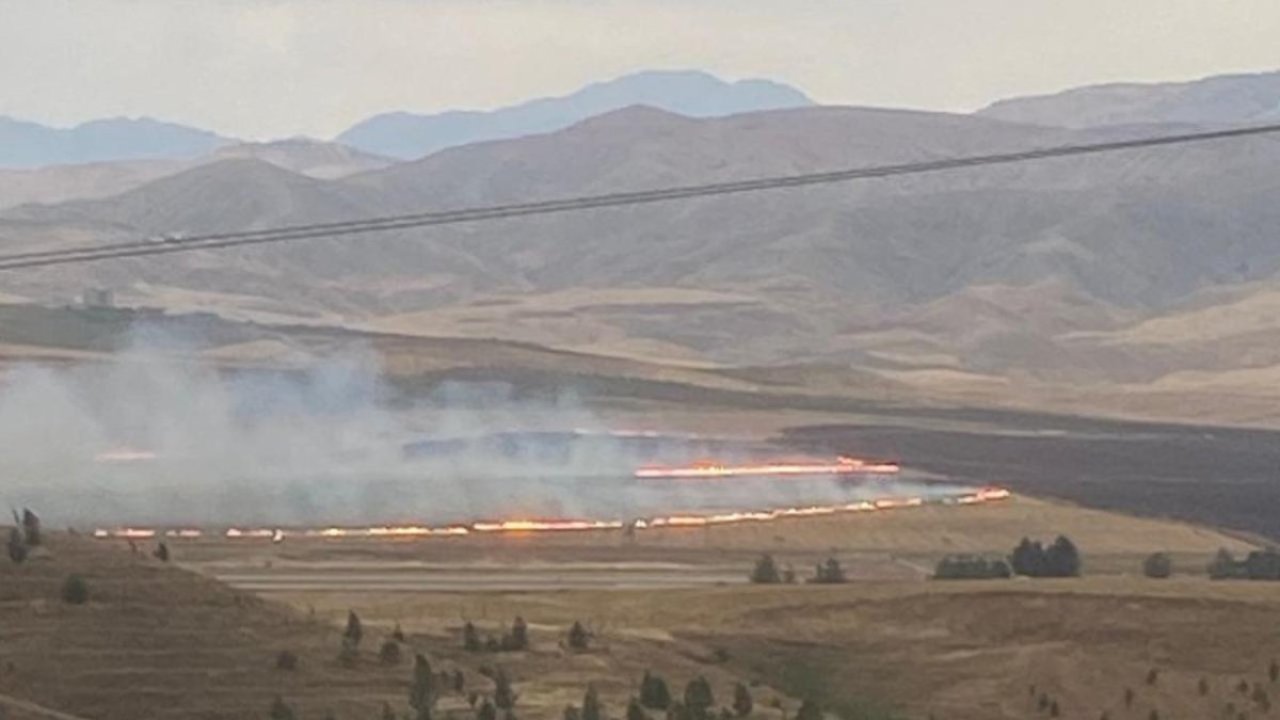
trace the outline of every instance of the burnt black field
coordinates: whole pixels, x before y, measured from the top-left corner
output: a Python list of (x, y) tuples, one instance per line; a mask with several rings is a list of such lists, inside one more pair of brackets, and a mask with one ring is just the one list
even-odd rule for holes
[(986, 423), (990, 429), (942, 429), (892, 425), (832, 425), (797, 427), (784, 432), (782, 440), (798, 449), (871, 455), (902, 460), (904, 465), (970, 484), (997, 484), (1028, 494), (1067, 500), (1088, 506), (1148, 516), (1174, 518), (1262, 535), (1280, 541), (1280, 433), (1259, 430), (1116, 422), (1080, 418), (966, 411), (952, 419)]

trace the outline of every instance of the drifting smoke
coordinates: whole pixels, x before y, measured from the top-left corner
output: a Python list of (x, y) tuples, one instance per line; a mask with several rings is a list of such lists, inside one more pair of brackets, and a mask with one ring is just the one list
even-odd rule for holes
[(613, 435), (571, 396), (536, 402), (515, 400), (507, 389), (494, 385), (450, 385), (410, 409), (393, 405), (374, 354), (351, 353), (335, 358), (309, 358), (300, 371), (220, 371), (194, 361), (169, 339), (147, 338), (112, 363), (20, 368), (0, 378), (0, 501), (35, 507), (56, 523), (78, 525), (118, 524), (292, 526), (470, 522), (509, 518), (589, 518), (630, 519), (682, 513), (843, 503), (893, 494), (927, 496), (955, 490), (895, 479), (893, 484), (852, 485), (829, 478), (739, 478), (730, 483), (646, 482), (634, 477), (635, 468), (647, 462), (687, 462), (695, 458), (624, 435)]

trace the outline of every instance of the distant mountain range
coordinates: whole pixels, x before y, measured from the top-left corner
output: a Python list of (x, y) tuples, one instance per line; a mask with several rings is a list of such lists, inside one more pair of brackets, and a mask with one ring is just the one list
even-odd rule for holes
[(980, 115), (1018, 122), (1063, 127), (1082, 128), (1109, 125), (1162, 124), (1223, 124), (1280, 120), (1280, 71), (1255, 74), (1222, 75), (1189, 82), (1171, 83), (1127, 83), (1086, 86), (1054, 94), (1001, 100), (980, 111)]
[[(489, 111), (450, 110), (435, 114), (392, 112), (370, 117), (338, 135), (333, 142), (376, 156), (399, 160), (416, 159), (443, 149), (479, 142), (514, 138), (560, 130), (585, 119), (630, 106), (642, 105), (688, 117), (705, 118), (768, 110), (813, 106), (813, 101), (795, 87), (769, 80), (755, 79), (728, 82), (701, 71), (645, 71), (590, 85), (566, 96), (543, 98)], [(1072, 128), (1150, 124), (1226, 124), (1280, 119), (1280, 72), (1245, 75), (1224, 75), (1183, 83), (1115, 84), (1080, 87), (1055, 94), (999, 100), (975, 114), (1025, 124)], [(20, 169), (123, 161), (192, 160), (241, 141), (204, 130), (147, 118), (94, 120), (65, 130), (0, 116), (0, 168)]]
[(95, 120), (65, 130), (0, 116), (0, 167), (31, 168), (53, 165), (81, 164), (113, 161), (192, 158), (208, 153), (221, 146), (234, 142), (209, 131), (143, 118), (122, 118)]
[(644, 105), (691, 117), (714, 117), (754, 111), (808, 106), (814, 104), (805, 94), (795, 88), (772, 81), (756, 79), (728, 82), (699, 71), (648, 71), (586, 86), (568, 96), (539, 99), (491, 111), (450, 111), (429, 115), (398, 112), (374, 116), (339, 135), (337, 141), (372, 153), (405, 159), (414, 159), (445, 148), (482, 141), (512, 138), (558, 130), (590, 117), (634, 105)]
[[(370, 154), (411, 160), (441, 149), (483, 140), (503, 139), (557, 130), (594, 115), (633, 105), (646, 105), (694, 117), (707, 117), (759, 110), (810, 105), (811, 101), (797, 89), (767, 80), (723, 81), (706, 73), (694, 71), (651, 71), (593, 84), (565, 97), (539, 99), (491, 111), (450, 111), (428, 116), (396, 111), (369, 118), (337, 136), (336, 142)], [(68, 129), (56, 128), (0, 116), (0, 168), (34, 168), (46, 166), (141, 160), (186, 160), (205, 155), (220, 147), (241, 142), (208, 131), (147, 118), (95, 120)]]
[[(819, 378), (836, 391), (854, 371), (969, 402), (1020, 401), (1040, 407), (1280, 424), (1280, 204), (1280, 142), (1253, 138), (656, 205), (53, 268), (5, 275), (2, 294), (58, 303), (83, 287), (112, 287), (122, 302), (269, 320), (350, 323), (398, 333), (514, 340), (611, 355), (741, 366), (800, 367), (776, 377)], [(397, 162), (340, 145), (307, 141), (227, 146), (158, 171), (152, 161), (119, 166), (119, 179), (66, 168), (24, 171), (15, 188), (38, 176), (55, 189), (82, 182), (93, 194), (0, 210), (0, 245), (6, 253), (48, 249), (71, 243), (136, 240), (160, 233), (231, 231), (787, 174), (1107, 140), (1165, 131), (1169, 123), (1212, 125), (1265, 118), (1274, 75), (1130, 88), (1131, 112), (1102, 111), (1109, 89), (1079, 90), (1073, 102), (1050, 98), (1002, 103), (975, 115), (811, 106), (701, 118), (632, 105), (585, 119), (559, 130), (448, 148), (414, 161)]]

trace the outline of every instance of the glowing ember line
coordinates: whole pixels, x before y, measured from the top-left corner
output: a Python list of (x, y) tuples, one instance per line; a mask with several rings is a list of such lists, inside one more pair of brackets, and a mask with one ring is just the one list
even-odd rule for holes
[(729, 464), (718, 462), (701, 462), (683, 466), (663, 466), (653, 465), (640, 467), (633, 473), (637, 479), (695, 479), (772, 476), (799, 476), (861, 474), (897, 474), (900, 470), (899, 464), (889, 462), (870, 461), (843, 456), (833, 462), (780, 461), (750, 464)]
[[(542, 533), (609, 530), (705, 527), (750, 522), (765, 522), (788, 518), (820, 517), (846, 513), (886, 511), (921, 507), (931, 502), (946, 505), (972, 505), (1006, 500), (1012, 496), (1009, 490), (998, 487), (983, 487), (975, 491), (928, 500), (919, 496), (874, 499), (835, 505), (815, 505), (703, 514), (689, 513), (633, 520), (543, 519), (516, 519), (475, 522), (469, 525), (456, 524), (439, 527), (420, 525), (395, 526), (306, 528), (290, 530), (263, 528), (231, 528), (224, 531), (226, 539), (268, 539), (278, 543), (289, 537), (328, 539), (363, 538), (421, 538), (466, 536), (474, 533), (495, 534)], [(150, 539), (162, 535), (167, 538), (197, 539), (204, 536), (198, 529), (173, 529), (127, 528), (94, 530), (93, 537), (103, 539)]]

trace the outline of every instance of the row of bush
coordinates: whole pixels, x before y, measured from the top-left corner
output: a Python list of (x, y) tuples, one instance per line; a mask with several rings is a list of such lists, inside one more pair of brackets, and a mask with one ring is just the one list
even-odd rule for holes
[(1046, 548), (1041, 542), (1023, 538), (1013, 550), (1008, 559), (1001, 558), (993, 559), (972, 555), (949, 555), (941, 559), (935, 569), (934, 578), (944, 580), (977, 579), (1005, 579), (1016, 575), (1030, 577), (1077, 577), (1081, 570), (1081, 558), (1076, 546), (1068, 537), (1060, 536)]
[[(757, 560), (749, 576), (751, 582), (757, 584), (793, 584), (799, 581), (795, 572), (791, 567), (780, 568), (772, 555), (766, 553)], [(831, 557), (824, 562), (816, 565), (814, 573), (806, 582), (815, 584), (841, 584), (847, 582), (847, 576), (837, 559)]]

